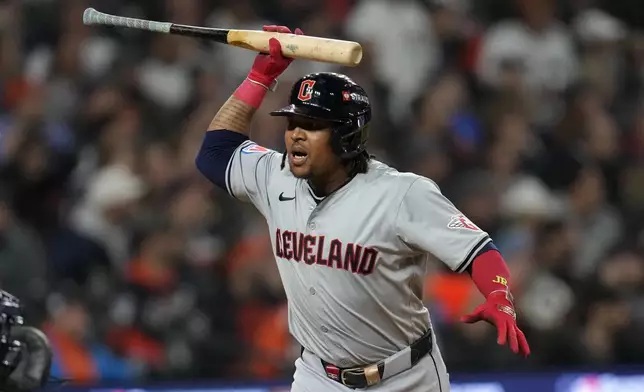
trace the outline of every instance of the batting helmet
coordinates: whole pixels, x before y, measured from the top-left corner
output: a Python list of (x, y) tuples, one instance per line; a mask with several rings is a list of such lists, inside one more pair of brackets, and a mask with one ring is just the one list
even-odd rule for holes
[(332, 142), (334, 150), (342, 159), (351, 159), (365, 151), (368, 134), (368, 126), (371, 119), (371, 106), (367, 95), (363, 88), (348, 77), (337, 73), (323, 72), (306, 75), (299, 80), (293, 85), (290, 95), (289, 105), (270, 114), (274, 116), (300, 116), (312, 119), (332, 122)]

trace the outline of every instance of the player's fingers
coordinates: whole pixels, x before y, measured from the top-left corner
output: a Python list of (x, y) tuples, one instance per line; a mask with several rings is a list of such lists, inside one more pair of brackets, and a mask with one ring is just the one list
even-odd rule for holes
[(277, 27), (279, 26), (273, 25), (264, 25), (263, 28), (264, 31), (273, 32), (277, 31)]
[(482, 315), (483, 313), (483, 309), (481, 308), (477, 308), (471, 313), (467, 315), (464, 315), (460, 317), (460, 321), (466, 323), (473, 323), (479, 321), (483, 319)]
[(296, 28), (295, 32), (293, 32), (297, 35), (304, 35), (303, 31), (299, 28)]
[(499, 321), (496, 326), (497, 330), (498, 337), (497, 338), (497, 343), (500, 345), (504, 345), (507, 341), (507, 335), (508, 331), (507, 325), (505, 321)]
[(478, 321), (481, 319), (479, 315), (475, 314), (472, 314), (468, 315), (464, 315), (460, 317), (460, 321), (464, 323), (473, 323)]
[(517, 337), (521, 352), (523, 353), (523, 355), (527, 357), (530, 353), (531, 351), (528, 343), (526, 338), (524, 334), (521, 330), (517, 328)]
[(277, 31), (279, 33), (291, 33), (291, 31), (288, 27), (284, 26), (277, 26), (276, 32)]
[(514, 325), (510, 325), (508, 326), (508, 330), (509, 346), (513, 353), (518, 354), (519, 350), (519, 345), (518, 343), (516, 329)]
[(279, 41), (275, 38), (271, 38), (269, 41), (269, 52), (271, 57), (276, 58), (282, 58), (281, 49), (281, 45)]

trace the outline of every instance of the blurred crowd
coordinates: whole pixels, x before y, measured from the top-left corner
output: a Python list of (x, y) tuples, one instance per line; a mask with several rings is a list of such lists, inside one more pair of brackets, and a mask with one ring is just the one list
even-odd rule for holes
[(79, 381), (221, 378), (289, 378), (300, 347), (288, 336), (285, 301), (264, 221), (252, 207), (239, 203), (205, 181), (195, 170), (194, 159), (209, 121), (250, 69), (255, 52), (183, 37), (82, 25), (82, 11), (90, 5), (103, 12), (194, 25), (256, 29), (265, 24), (283, 24), (316, 36), (353, 39), (364, 45), (365, 57), (360, 67), (345, 69), (330, 64), (296, 61), (280, 80), (279, 90), (268, 95), (253, 124), (252, 139), (281, 151), (285, 123), (267, 115), (286, 101), (291, 83), (304, 74), (324, 70), (345, 72), (369, 92), (374, 109), (369, 149), (380, 161), (433, 178), (452, 201), (493, 237), (510, 266), (520, 322), (534, 353), (525, 361), (496, 345), (494, 329), (486, 325), (462, 325), (456, 319), (482, 300), (468, 276), (451, 275), (437, 260), (427, 277), (426, 299), (450, 371), (533, 370), (552, 368), (644, 363), (644, 126), (644, 13), (639, 0), (602, 1), (582, 0), (163, 0), (0, 0), (0, 287), (24, 299), (28, 320), (45, 328), (55, 350), (54, 375)]

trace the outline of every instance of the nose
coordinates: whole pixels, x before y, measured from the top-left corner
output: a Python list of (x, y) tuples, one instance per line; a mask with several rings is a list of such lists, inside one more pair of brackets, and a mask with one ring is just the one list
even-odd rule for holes
[(306, 138), (306, 133), (299, 127), (295, 127), (291, 132), (291, 139), (294, 141), (301, 140), (305, 140)]

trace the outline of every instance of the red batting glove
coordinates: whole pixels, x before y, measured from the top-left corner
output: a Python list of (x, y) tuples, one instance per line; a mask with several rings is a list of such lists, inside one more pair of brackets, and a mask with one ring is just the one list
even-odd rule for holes
[[(269, 41), (269, 54), (260, 54), (256, 57), (251, 70), (248, 75), (248, 79), (254, 82), (262, 84), (268, 89), (282, 73), (286, 70), (294, 59), (284, 57), (281, 52), (281, 46), (279, 40), (273, 37)], [(288, 27), (282, 26), (268, 25), (270, 26), (263, 26), (263, 30), (269, 32), (274, 32), (291, 34), (292, 32)], [(295, 34), (300, 35), (304, 34), (299, 28), (295, 30)]]
[(461, 317), (461, 321), (467, 323), (474, 323), (483, 320), (488, 322), (496, 327), (498, 333), (497, 344), (502, 345), (509, 341), (510, 349), (517, 355), (520, 351), (526, 358), (530, 353), (530, 349), (524, 334), (518, 327), (516, 323), (516, 313), (512, 302), (505, 291), (495, 291), (488, 296), (485, 303), (479, 306), (470, 314)]

